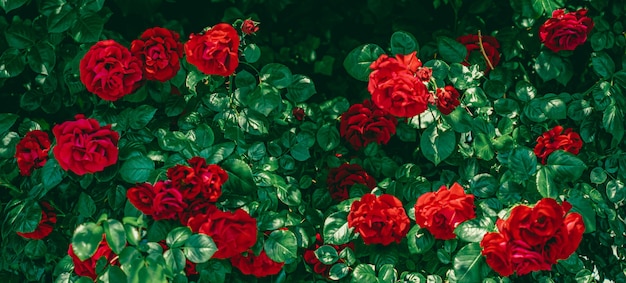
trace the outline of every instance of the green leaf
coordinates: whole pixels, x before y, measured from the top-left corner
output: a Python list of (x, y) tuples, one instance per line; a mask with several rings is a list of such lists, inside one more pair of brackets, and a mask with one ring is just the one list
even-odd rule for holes
[(429, 251), (434, 245), (435, 241), (434, 236), (425, 229), (420, 229), (419, 225), (414, 225), (410, 230), (407, 235), (407, 242), (410, 254), (423, 254)]
[(481, 246), (477, 243), (470, 243), (460, 249), (458, 253), (455, 256), (453, 262), (453, 268), (456, 280), (456, 282), (461, 283), (467, 282), (470, 283), (482, 281), (482, 271), (484, 263), (484, 260), (481, 254)]
[(556, 185), (554, 181), (554, 173), (552, 169), (544, 166), (539, 169), (536, 176), (536, 183), (537, 189), (540, 195), (545, 198), (557, 198), (560, 192), (559, 188)]
[(171, 249), (183, 246), (192, 234), (192, 232), (190, 228), (186, 226), (184, 227), (179, 227), (175, 228), (172, 230), (167, 234), (166, 243)]
[(14, 226), (14, 232), (28, 233), (32, 232), (36, 230), (42, 218), (42, 210), (38, 203), (32, 200), (28, 200), (23, 203), (19, 204), (14, 208), (10, 211), (9, 215), (16, 215), (12, 223)]
[(583, 269), (579, 271), (578, 271), (575, 276), (575, 282), (580, 283), (589, 283), (594, 282), (595, 275), (589, 270), (587, 269)]
[(252, 176), (252, 171), (249, 165), (243, 161), (239, 159), (231, 159), (224, 161), (221, 165), (222, 168), (227, 171), (228, 175), (228, 180), (223, 186), (224, 189), (228, 189), (232, 190), (236, 192), (242, 192), (246, 193), (253, 192), (257, 189), (257, 187)]
[(325, 151), (329, 151), (335, 149), (340, 143), (340, 135), (335, 125), (330, 123), (326, 123), (317, 131), (316, 138), (317, 144)]
[(332, 245), (339, 245), (347, 243), (351, 240), (354, 228), (348, 228), (347, 217), (348, 213), (343, 211), (339, 211), (331, 214), (324, 220), (323, 235), (324, 243)]
[(247, 104), (249, 107), (257, 112), (262, 114), (267, 117), (270, 113), (280, 106), (282, 101), (279, 90), (271, 85), (264, 83), (260, 83), (250, 94), (247, 98)]
[[(597, 216), (592, 201), (588, 198), (581, 196), (571, 197), (567, 198), (567, 201), (572, 204), (572, 208), (570, 212), (576, 212), (580, 214), (583, 218), (583, 222), (585, 227), (585, 233), (591, 233), (596, 231), (596, 220)], [(623, 182), (622, 187), (623, 189)]]
[(256, 44), (252, 43), (249, 43), (244, 49), (243, 53), (245, 60), (249, 63), (254, 63), (258, 61), (261, 56), (261, 50)]
[(15, 123), (19, 116), (15, 114), (11, 113), (3, 113), (1, 114), (0, 115), (0, 134), (3, 134), (11, 128)]
[(239, 124), (240, 129), (250, 134), (259, 136), (268, 134), (269, 130), (269, 122), (266, 117), (262, 114), (252, 109), (246, 108), (240, 114), (237, 118), (238, 126)]
[(444, 129), (432, 123), (424, 132), (420, 141), (420, 147), (425, 157), (436, 165), (440, 163), (453, 153), (456, 147), (456, 138), (453, 130)]
[(95, 212), (96, 211), (96, 207), (95, 203), (91, 197), (87, 194), (83, 192), (80, 193), (77, 204), (77, 209), (79, 213), (82, 217), (88, 218), (92, 216)]
[(332, 266), (329, 271), (328, 278), (336, 281), (346, 277), (350, 272), (350, 268), (344, 263), (337, 263)]
[(93, 256), (102, 240), (103, 228), (95, 223), (90, 222), (79, 225), (74, 231), (71, 243), (74, 252), (79, 259), (83, 261)]
[(586, 166), (584, 162), (574, 155), (568, 152), (562, 150), (558, 150), (549, 155), (546, 167), (548, 167), (555, 172), (554, 178), (560, 180), (566, 180), (570, 182), (576, 181), (582, 174), (586, 168)]
[(127, 243), (126, 238), (126, 233), (124, 227), (122, 223), (115, 219), (109, 219), (103, 223), (103, 228), (105, 233), (105, 237), (108, 245), (114, 253), (119, 255), (125, 247)]
[(286, 98), (295, 103), (299, 103), (303, 102), (307, 100), (315, 94), (317, 93), (314, 83), (309, 77), (302, 75), (297, 74), (293, 76), (293, 81), (287, 88), (288, 91), (286, 95)]
[(266, 83), (275, 87), (281, 89), (288, 87), (293, 81), (293, 77), (290, 69), (286, 66), (281, 64), (275, 63), (271, 63), (266, 65), (260, 70), (259, 77), (260, 81)]
[(292, 148), (291, 146), (290, 152), (294, 159), (298, 161), (305, 161), (309, 159), (311, 157), (310, 152), (310, 148), (305, 143), (301, 142), (298, 143), (296, 143)]
[(482, 217), (481, 218), (477, 218), (463, 222), (454, 230), (459, 239), (468, 242), (479, 243), (483, 238), (486, 233), (492, 228), (494, 224), (490, 217)]
[(147, 157), (142, 155), (132, 157), (124, 162), (121, 167), (119, 171), (120, 175), (124, 181), (134, 184), (137, 183), (142, 183), (148, 181), (151, 174), (155, 167), (154, 161)]
[[(55, 187), (62, 182), (63, 178), (65, 175), (65, 171), (61, 168), (56, 159), (49, 159), (46, 163), (41, 170), (41, 181), (43, 185), (45, 193), (46, 192)], [(39, 196), (43, 198), (43, 195)]]
[(75, 23), (78, 15), (74, 9), (68, 4), (64, 4), (53, 10), (49, 17), (47, 19), (48, 33), (59, 33), (63, 32), (67, 30), (71, 27), (73, 23)]
[(608, 79), (612, 76), (615, 71), (615, 64), (613, 60), (607, 53), (603, 52), (593, 52), (591, 60), (591, 65), (593, 69), (600, 77), (604, 79)]
[(24, 248), (24, 252), (25, 256), (31, 259), (36, 259), (44, 257), (47, 251), (47, 247), (45, 242), (42, 240), (33, 240), (28, 242)]
[(354, 269), (352, 273), (352, 278), (350, 282), (353, 283), (377, 283), (380, 281), (379, 280), (376, 276), (375, 270), (373, 265), (371, 264), (358, 264)]
[(613, 148), (617, 147), (621, 142), (624, 136), (624, 115), (619, 107), (615, 104), (611, 104), (604, 110), (602, 120), (602, 124), (605, 130), (612, 135), (611, 146)]
[(11, 11), (20, 7), (27, 3), (30, 0), (0, 0), (0, 6), (7, 14)]
[(537, 170), (537, 158), (532, 149), (521, 146), (519, 146), (512, 151), (508, 157), (508, 165), (509, 169), (512, 174), (513, 180), (519, 183), (528, 180)]
[(118, 266), (109, 266), (106, 271), (104, 276), (103, 277), (108, 279), (102, 280), (105, 282), (127, 282), (127, 276), (122, 269)]
[(277, 196), (280, 201), (289, 206), (297, 206), (301, 204), (302, 198), (301, 192), (296, 185), (291, 184), (287, 184), (283, 181), (279, 186), (276, 181), (274, 186), (277, 188)]
[(590, 173), (590, 181), (595, 184), (600, 184), (604, 183), (607, 179), (607, 175), (605, 170), (601, 167), (595, 167)]
[(264, 242), (264, 249), (269, 257), (276, 262), (284, 262), (296, 259), (298, 256), (297, 249), (298, 251), (297, 239), (294, 233), (288, 230), (274, 230)]
[(373, 62), (379, 58), (385, 52), (382, 48), (375, 44), (364, 44), (353, 49), (346, 57), (343, 63), (343, 65), (349, 75), (358, 80), (367, 82), (371, 71), (370, 66)]
[(155, 114), (157, 110), (155, 107), (148, 105), (141, 105), (130, 112), (129, 118), (129, 126), (133, 129), (137, 130), (145, 127), (151, 121)]
[(618, 203), (623, 201), (626, 197), (626, 188), (621, 180), (612, 180), (608, 182), (607, 181), (606, 190), (607, 197), (611, 202), (615, 203)]
[(396, 54), (402, 54), (404, 55), (412, 53), (414, 51), (418, 51), (419, 45), (417, 41), (413, 35), (407, 32), (401, 31), (397, 31), (392, 34), (390, 42), (391, 53), (395, 55)]
[(315, 254), (318, 260), (322, 263), (326, 265), (331, 265), (335, 263), (339, 259), (339, 255), (334, 247), (327, 245), (323, 245), (319, 247), (319, 248), (315, 250)]
[(209, 236), (202, 234), (194, 234), (187, 239), (183, 248), (184, 253), (188, 260), (194, 263), (202, 263), (208, 261), (218, 249), (213, 240)]
[(49, 75), (54, 67), (56, 62), (56, 58), (55, 49), (53, 45), (47, 41), (41, 41), (31, 48), (28, 53), (27, 56), (28, 63), (32, 70), (38, 73), (43, 74)]
[(473, 142), (473, 146), (475, 150), (476, 156), (477, 157), (484, 160), (492, 160), (495, 155), (494, 149), (493, 147), (494, 141), (487, 136), (489, 135), (479, 132), (475, 134), (475, 138)]
[(8, 44), (11, 47), (19, 49), (25, 49), (30, 47), (34, 45), (37, 39), (35, 31), (32, 26), (27, 22), (23, 22), (18, 20), (14, 20), (10, 27), (5, 31), (5, 37)]
[(556, 79), (564, 85), (566, 85), (573, 75), (571, 64), (564, 58), (560, 56), (553, 52), (543, 50), (537, 57), (535, 61), (534, 68), (537, 72), (537, 73), (544, 82), (554, 79)]
[(467, 53), (466, 47), (462, 44), (451, 38), (446, 37), (442, 36), (437, 38), (437, 47), (444, 61), (451, 63), (459, 63), (463, 62), (466, 57)]
[(19, 75), (24, 69), (26, 65), (26, 57), (18, 49), (14, 48), (9, 48), (4, 51), (0, 57), (0, 79), (7, 78), (15, 77)]
[(107, 20), (101, 16), (97, 14), (90, 14), (88, 15), (84, 15), (78, 18), (73, 24), (70, 30), (70, 34), (74, 40), (80, 43), (89, 43), (98, 41), (102, 32), (104, 24)]
[(233, 142), (225, 142), (219, 144), (213, 145), (206, 149), (201, 151), (201, 156), (207, 159), (207, 164), (216, 164), (222, 161), (228, 157), (233, 153), (236, 146)]
[(173, 273), (176, 274), (180, 272), (181, 271), (185, 270), (186, 262), (186, 258), (184, 252), (180, 249), (170, 249), (166, 251), (165, 251), (163, 255), (164, 258), (167, 266), (171, 268)]

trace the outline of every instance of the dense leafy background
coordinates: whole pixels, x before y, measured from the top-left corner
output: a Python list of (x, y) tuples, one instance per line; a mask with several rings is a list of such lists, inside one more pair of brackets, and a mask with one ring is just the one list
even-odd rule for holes
[[(356, 249), (330, 256), (331, 278), (357, 282), (417, 282), (451, 280), (476, 283), (479, 278), (498, 281), (587, 282), (606, 279), (624, 282), (624, 255), (626, 154), (623, 150), (626, 73), (625, 3), (621, 0), (579, 1), (552, 0), (470, 1), (443, 0), (427, 1), (334, 1), (244, 0), (238, 1), (0, 0), (0, 51), (0, 173), (2, 220), (0, 275), (9, 282), (70, 282), (67, 254), (68, 243), (96, 242), (104, 232), (115, 240), (114, 251), (121, 251), (126, 243), (139, 249), (119, 257), (126, 263), (147, 262), (154, 280), (181, 270), (164, 268), (163, 257), (148, 256), (157, 240), (181, 238), (186, 232), (167, 222), (150, 222), (126, 201), (125, 190), (135, 183), (162, 179), (166, 169), (197, 154), (223, 167), (230, 175), (220, 206), (229, 209), (244, 207), (257, 219), (269, 257), (287, 263), (281, 274), (258, 281), (288, 282), (324, 280), (301, 260), (304, 249), (312, 247), (318, 231), (329, 245), (356, 241)], [(204, 76), (185, 63), (180, 74), (168, 83), (148, 83), (136, 93), (116, 103), (104, 102), (86, 91), (78, 78), (78, 60), (95, 41), (111, 37), (126, 46), (147, 28), (164, 25), (186, 36), (222, 21), (230, 23), (251, 17), (261, 22), (261, 30), (246, 42), (248, 63), (242, 64), (229, 84), (238, 90), (225, 87), (223, 78)], [(414, 225), (405, 242), (392, 247), (363, 246), (345, 226), (349, 203), (333, 204), (325, 186), (327, 171), (345, 162), (359, 163), (376, 178), (380, 190), (398, 196), (409, 209), (420, 194), (457, 181), (477, 197), (477, 219), (458, 228), (458, 240), (436, 241), (424, 230)], [(435, 121), (412, 119), (399, 125), (397, 135), (385, 146), (372, 145), (357, 153), (337, 134), (338, 117), (352, 105), (368, 97), (365, 65), (353, 62), (371, 62), (380, 54), (409, 53), (411, 48), (419, 50), (419, 58), (434, 69), (435, 78), (452, 84), (463, 93), (462, 104), (469, 112), (460, 109)], [(541, 197), (566, 198), (584, 218), (587, 231), (576, 255), (556, 265), (551, 272), (540, 272), (521, 278), (501, 279), (482, 262), (478, 243), (485, 232), (492, 229), (498, 214), (517, 203), (531, 204)], [(16, 142), (33, 128), (49, 131), (54, 125), (71, 119), (77, 113), (87, 114), (123, 133), (118, 164), (94, 175), (78, 176), (64, 172), (52, 158), (29, 178), (20, 177), (13, 157)], [(553, 53), (540, 45), (536, 30), (555, 8), (587, 8), (596, 25), (587, 43), (571, 52)], [(501, 44), (502, 62), (487, 76), (459, 64), (464, 57), (454, 38), (479, 31), (497, 37)], [(576, 129), (585, 143), (580, 155), (556, 152), (541, 166), (532, 151), (536, 137), (558, 124)], [(39, 221), (40, 209), (35, 201), (49, 199), (59, 211), (59, 220), (53, 233), (43, 241), (27, 241), (16, 235), (14, 231), (30, 231)], [(226, 262), (211, 260), (198, 280), (205, 282), (249, 282), (256, 279), (241, 275)], [(181, 247), (188, 259), (203, 263), (199, 249), (211, 249), (211, 240), (194, 234), (184, 241), (172, 240), (170, 247)], [(307, 118), (301, 123), (291, 116), (292, 107), (304, 107)], [(170, 95), (172, 84), (182, 90), (182, 96)], [(120, 269), (111, 269), (109, 281), (120, 276)], [(371, 43), (368, 49), (356, 48)]]

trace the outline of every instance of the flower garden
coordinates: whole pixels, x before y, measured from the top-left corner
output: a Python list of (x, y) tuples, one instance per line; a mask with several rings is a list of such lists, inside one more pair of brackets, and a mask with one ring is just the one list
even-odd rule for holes
[(626, 103), (626, 4), (623, 0), (396, 1), (357, 1), (215, 0), (200, 4), (173, 0), (1, 0), (0, 97), (0, 173), (0, 275), (4, 282), (368, 282), (626, 282), (626, 153), (623, 146)]

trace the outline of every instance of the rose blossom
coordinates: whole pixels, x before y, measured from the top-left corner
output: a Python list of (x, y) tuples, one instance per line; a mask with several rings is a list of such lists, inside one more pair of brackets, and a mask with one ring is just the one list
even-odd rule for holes
[(445, 186), (441, 186), (437, 192), (429, 192), (424, 194), (419, 197), (415, 205), (415, 219), (417, 224), (426, 229), (437, 239), (441, 239), (446, 240), (455, 238), (454, 229), (461, 223), (465, 221), (476, 217), (475, 213), (474, 196), (470, 194), (466, 194), (463, 189), (458, 183), (454, 183), (449, 190)]
[(303, 120), (305, 116), (305, 112), (303, 108), (297, 107), (292, 109), (292, 114), (296, 120), (301, 121)]
[(29, 131), (18, 143), (17, 142), (15, 156), (21, 176), (30, 176), (34, 169), (43, 167), (48, 159), (48, 153), (51, 143), (47, 133), (39, 130)]
[(285, 263), (283, 262), (281, 263), (273, 261), (267, 254), (263, 249), (257, 257), (252, 250), (248, 250), (246, 254), (237, 254), (230, 258), (230, 261), (233, 266), (240, 270), (242, 274), (248, 275), (252, 275), (258, 278), (266, 277), (272, 275), (278, 274), (282, 269)]
[(588, 10), (584, 9), (579, 9), (578, 11), (566, 13), (564, 9), (558, 9), (552, 12), (552, 17), (547, 20), (539, 29), (539, 36), (541, 41), (546, 47), (554, 52), (558, 52), (562, 50), (575, 50), (577, 46), (582, 45), (587, 39), (594, 25), (592, 19), (586, 16)]
[(341, 116), (340, 127), (340, 135), (349, 141), (352, 146), (355, 150), (359, 150), (363, 147), (372, 142), (379, 144), (387, 144), (393, 134), (395, 134), (397, 121), (391, 114), (375, 105), (369, 100), (365, 100), (362, 104), (354, 104)]
[(392, 115), (399, 117), (413, 117), (425, 111), (428, 107), (428, 102), (431, 96), (425, 84), (416, 74), (422, 67), (421, 61), (416, 56), (416, 51), (408, 55), (403, 55), (399, 54), (394, 58), (384, 54), (370, 65), (371, 72), (369, 76), (368, 90), (372, 96), (372, 101), (379, 107), (387, 111)]
[(25, 233), (17, 232), (18, 235), (24, 238), (35, 239), (42, 239), (48, 236), (53, 230), (53, 225), (57, 222), (56, 213), (52, 207), (48, 202), (42, 201), (40, 205), (42, 209), (42, 217), (38, 225), (34, 231)]
[[(466, 35), (456, 38), (457, 41), (465, 45), (468, 54), (462, 64), (469, 67), (472, 64), (479, 64), (484, 70), (485, 75), (489, 73), (491, 69), (499, 64), (500, 60), (500, 54), (498, 50), (500, 45), (496, 38), (492, 36), (482, 35)], [(470, 60), (477, 57), (482, 59), (479, 61)], [(481, 48), (481, 41), (482, 43), (482, 51)]]
[(459, 92), (452, 86), (448, 85), (443, 88), (438, 88), (436, 91), (436, 105), (438, 109), (442, 114), (447, 115), (451, 113), (456, 107), (460, 105), (459, 96)]
[(111, 129), (111, 124), (101, 127), (96, 119), (86, 118), (82, 113), (75, 116), (76, 121), (67, 121), (53, 127), (52, 131), (56, 139), (56, 145), (53, 149), (53, 153), (61, 168), (71, 171), (78, 175), (82, 175), (101, 171), (105, 168), (116, 163), (118, 159), (118, 147), (119, 134)]
[(491, 232), (486, 234), (480, 244), (488, 265), (502, 276), (507, 276), (515, 272), (520, 276), (537, 270), (550, 270), (552, 265), (556, 264), (558, 260), (567, 259), (577, 248), (581, 241), (585, 228), (582, 216), (577, 213), (568, 213), (572, 206), (565, 200), (560, 206), (553, 198), (543, 198), (533, 207), (522, 205), (515, 206), (510, 212), (509, 216), (506, 220), (498, 219), (496, 225), (498, 232)]
[(179, 33), (160, 27), (155, 27), (146, 30), (139, 39), (132, 41), (130, 50), (133, 55), (139, 58), (143, 61), (143, 69), (147, 80), (156, 80), (164, 82), (174, 77), (180, 69), (180, 60), (183, 55), (183, 45), (180, 41)]
[(229, 24), (221, 23), (216, 25), (201, 35), (191, 34), (188, 41), (184, 46), (187, 57), (187, 61), (198, 68), (202, 72), (209, 75), (231, 76), (239, 64), (238, 51), (240, 40), (236, 30)]
[(554, 151), (561, 149), (574, 154), (578, 154), (580, 149), (582, 148), (582, 141), (578, 133), (574, 132), (570, 127), (563, 132), (563, 126), (558, 125), (546, 132), (536, 139), (537, 144), (534, 148), (534, 152), (537, 157), (541, 158), (541, 163), (545, 164), (548, 157)]
[(407, 234), (410, 226), (410, 221), (399, 199), (392, 195), (388, 194), (384, 194), (377, 198), (374, 194), (364, 194), (361, 199), (352, 203), (347, 219), (349, 227), (355, 228), (355, 232), (359, 233), (361, 237), (366, 245), (377, 244), (388, 245), (393, 242), (399, 243)]
[(259, 22), (254, 21), (250, 19), (246, 19), (248, 20), (244, 20), (241, 26), (241, 29), (244, 34), (249, 35), (256, 33), (259, 29)]
[(168, 219), (175, 219), (178, 214), (184, 211), (187, 206), (183, 199), (183, 196), (180, 191), (173, 186), (170, 180), (165, 181), (159, 181), (153, 186), (156, 194), (153, 200), (153, 205), (152, 207), (153, 215), (152, 215), (155, 220)]
[(371, 189), (376, 187), (376, 180), (364, 170), (360, 165), (344, 163), (338, 167), (330, 169), (327, 178), (327, 185), (332, 198), (337, 201), (342, 201), (349, 198), (349, 189), (355, 184), (362, 184)]
[(105, 240), (102, 240), (93, 256), (83, 261), (80, 260), (73, 250), (72, 244), (69, 245), (68, 251), (68, 255), (71, 257), (74, 264), (74, 271), (77, 275), (89, 277), (95, 281), (97, 277), (96, 270), (96, 264), (98, 260), (102, 257), (106, 258), (107, 265), (119, 265), (118, 257), (113, 252), (110, 248)]
[(155, 187), (148, 183), (142, 183), (144, 184), (139, 184), (127, 190), (126, 195), (128, 200), (139, 210), (143, 213), (147, 215), (151, 215), (154, 213), (153, 202), (157, 192)]
[(189, 218), (187, 225), (191, 228), (194, 233), (202, 233), (211, 237), (219, 250), (213, 256), (214, 258), (223, 259), (229, 258), (248, 250), (257, 242), (257, 221), (253, 218), (244, 210), (238, 209), (233, 212), (225, 212), (220, 210), (214, 206), (210, 206), (205, 214), (198, 214)]
[(135, 91), (141, 85), (143, 73), (142, 63), (137, 57), (133, 56), (127, 48), (112, 40), (105, 40), (98, 42), (90, 48), (81, 60), (79, 65), (81, 82), (85, 85), (88, 91), (94, 93), (104, 100), (115, 101), (122, 97)]

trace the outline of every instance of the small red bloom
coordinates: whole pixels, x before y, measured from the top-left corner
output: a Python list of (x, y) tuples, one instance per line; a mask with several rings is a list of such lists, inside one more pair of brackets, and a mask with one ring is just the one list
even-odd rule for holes
[(588, 10), (584, 9), (581, 9), (575, 12), (566, 13), (564, 9), (558, 9), (552, 12), (552, 17), (539, 27), (539, 36), (541, 41), (546, 47), (554, 52), (557, 52), (563, 50), (575, 50), (578, 46), (583, 44), (586, 40), (594, 26), (593, 20), (586, 16)]
[(419, 197), (415, 205), (415, 219), (417, 224), (426, 229), (437, 239), (441, 239), (446, 240), (455, 238), (454, 229), (461, 223), (476, 217), (475, 213), (474, 196), (470, 194), (466, 194), (463, 189), (458, 183), (454, 183), (449, 190), (445, 186), (441, 186), (437, 192), (429, 192), (424, 194)]
[(389, 141), (391, 137), (396, 131), (397, 119), (385, 110), (378, 107), (369, 100), (365, 100), (362, 104), (354, 104), (342, 115), (340, 125), (340, 135), (349, 141), (355, 150), (359, 150), (368, 144), (374, 142), (378, 144), (385, 144)]
[(451, 113), (456, 107), (460, 105), (459, 96), (459, 92), (452, 86), (448, 85), (443, 88), (438, 88), (436, 92), (436, 98), (437, 96), (436, 105), (437, 107), (442, 114), (447, 115)]
[(292, 113), (292, 114), (296, 120), (301, 121), (303, 120), (305, 116), (305, 110), (299, 107), (295, 107), (297, 108), (293, 108)]
[(249, 19), (245, 20), (244, 20), (241, 26), (241, 29), (244, 34), (248, 35), (255, 34), (259, 29), (259, 22), (254, 21)]
[(130, 50), (133, 55), (141, 59), (143, 63), (143, 68), (146, 79), (164, 82), (174, 77), (180, 68), (180, 60), (183, 56), (183, 45), (180, 41), (179, 34), (166, 28), (156, 27), (145, 30), (139, 39), (132, 41)]
[(51, 143), (47, 133), (39, 130), (29, 131), (17, 144), (15, 156), (21, 176), (30, 176), (34, 169), (43, 167), (48, 159), (48, 153)]
[(536, 139), (537, 144), (534, 148), (534, 152), (541, 160), (542, 164), (545, 164), (548, 157), (554, 151), (561, 149), (569, 152), (573, 154), (578, 154), (583, 144), (579, 134), (575, 132), (570, 128), (566, 129), (563, 133), (563, 126), (558, 125), (546, 132)]
[(349, 189), (356, 184), (362, 184), (371, 189), (376, 188), (376, 180), (363, 169), (360, 165), (344, 163), (339, 167), (330, 169), (327, 178), (327, 185), (332, 198), (337, 201), (342, 201), (349, 198)]
[(202, 72), (209, 75), (229, 76), (233, 74), (239, 64), (238, 50), (240, 42), (239, 36), (237, 32), (230, 24), (225, 23), (221, 23), (216, 25), (201, 35), (191, 34), (188, 41), (184, 45), (187, 61), (198, 68)]
[(500, 60), (500, 54), (497, 48), (500, 48), (500, 44), (495, 37), (484, 35), (465, 35), (457, 38), (457, 41), (465, 45), (467, 51), (467, 55), (462, 65), (469, 66), (473, 64), (478, 64), (484, 72), (486, 76), (491, 69), (499, 64)]
[(240, 270), (242, 274), (248, 275), (252, 275), (258, 278), (266, 277), (272, 275), (278, 274), (282, 269), (285, 263), (283, 262), (276, 262), (271, 259), (263, 249), (257, 257), (252, 250), (248, 250), (246, 253), (234, 255), (234, 256), (230, 258), (231, 264), (235, 267)]

